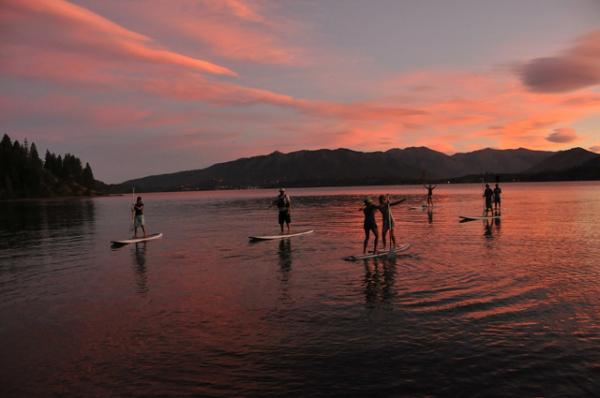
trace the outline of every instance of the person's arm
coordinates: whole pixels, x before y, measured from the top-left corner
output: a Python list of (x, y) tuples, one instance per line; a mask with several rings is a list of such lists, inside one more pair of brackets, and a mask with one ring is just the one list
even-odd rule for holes
[(407, 198), (403, 198), (399, 200), (391, 203), (388, 205), (393, 206), (394, 206), (399, 204), (407, 200), (405, 199)]
[(291, 200), (290, 196), (287, 196), (288, 211), (291, 210)]
[(434, 185), (432, 188), (432, 190), (436, 188), (437, 186), (438, 185)]

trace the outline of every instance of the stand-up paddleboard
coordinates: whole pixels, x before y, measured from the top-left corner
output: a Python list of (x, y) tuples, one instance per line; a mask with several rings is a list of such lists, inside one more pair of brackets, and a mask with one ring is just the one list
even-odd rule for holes
[(356, 261), (369, 259), (374, 258), (388, 257), (392, 257), (401, 252), (408, 250), (412, 246), (408, 243), (399, 246), (391, 250), (375, 253), (364, 255), (352, 256), (344, 257), (344, 260), (349, 261)]
[(488, 216), (459, 216), (459, 219), (462, 221), (467, 221), (482, 220), (486, 220), (499, 219), (502, 217), (499, 215), (492, 215)]
[(310, 234), (314, 232), (313, 230), (307, 230), (309, 231), (298, 232), (300, 233), (286, 234), (275, 235), (259, 236), (248, 236), (251, 241), (275, 240), (280, 239), (284, 239), (298, 236)]
[(161, 233), (154, 233), (156, 234), (152, 234), (145, 236), (147, 237), (133, 238), (124, 240), (112, 241), (110, 242), (114, 245), (123, 245), (142, 242), (158, 239), (162, 237), (164, 235)]

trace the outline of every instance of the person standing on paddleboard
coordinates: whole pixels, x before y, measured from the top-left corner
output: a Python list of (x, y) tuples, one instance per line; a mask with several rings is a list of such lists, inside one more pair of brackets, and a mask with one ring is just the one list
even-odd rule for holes
[(485, 213), (486, 217), (488, 215), (488, 211), (493, 211), (492, 206), (492, 201), (494, 194), (493, 190), (490, 188), (489, 184), (485, 184), (485, 189), (483, 195), (484, 198), (485, 196)]
[(281, 234), (285, 233), (284, 232), (284, 222), (287, 227), (287, 232), (290, 233), (291, 216), (290, 212), (291, 206), (291, 201), (290, 197), (286, 193), (284, 188), (280, 188), (278, 198), (271, 204), (277, 206), (279, 212), (278, 217), (278, 221), (280, 226)]
[(498, 183), (496, 183), (493, 191), (494, 195), (494, 209), (497, 210), (501, 207), (501, 195), (502, 191), (500, 188)]
[(404, 198), (394, 202), (390, 202), (390, 198), (388, 193), (388, 195), (379, 195), (379, 204), (378, 208), (382, 214), (383, 225), (382, 230), (382, 238), (383, 248), (385, 251), (386, 243), (386, 237), (388, 230), (390, 234), (390, 243), (389, 250), (396, 247), (396, 243), (394, 231), (394, 224), (395, 224), (393, 216), (391, 212), (391, 206), (395, 206), (407, 200)]
[(437, 186), (438, 185), (427, 184), (429, 185), (424, 185), (424, 188), (427, 189), (427, 201), (426, 199), (427, 206), (433, 206), (432, 196), (433, 192), (433, 191)]
[(376, 221), (375, 214), (379, 207), (373, 203), (373, 201), (369, 198), (364, 199), (364, 207), (358, 210), (364, 212), (364, 221), (363, 225), (365, 234), (365, 237), (363, 245), (363, 254), (366, 254), (367, 250), (367, 246), (369, 241), (370, 236), (370, 232), (373, 232), (374, 238), (374, 242), (373, 253), (377, 253), (378, 235), (378, 227)]
[(144, 239), (147, 235), (146, 234), (144, 216), (144, 204), (141, 197), (138, 195), (136, 202), (132, 207), (132, 211), (134, 214), (134, 238), (137, 238), (137, 233), (138, 227), (141, 227), (143, 233)]

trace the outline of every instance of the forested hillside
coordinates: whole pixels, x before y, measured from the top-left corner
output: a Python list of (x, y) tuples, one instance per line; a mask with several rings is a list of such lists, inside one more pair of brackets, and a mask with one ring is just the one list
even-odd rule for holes
[(91, 195), (103, 184), (95, 180), (91, 166), (87, 163), (83, 167), (81, 160), (72, 154), (58, 155), (47, 151), (43, 161), (40, 157), (35, 143), (30, 144), (25, 140), (22, 144), (17, 140), (12, 141), (10, 137), (5, 134), (0, 143), (0, 199), (15, 198), (30, 198), (34, 197)]

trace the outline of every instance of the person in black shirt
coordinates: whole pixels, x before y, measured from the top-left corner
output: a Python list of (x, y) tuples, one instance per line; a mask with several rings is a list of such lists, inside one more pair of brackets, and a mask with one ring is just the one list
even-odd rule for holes
[(497, 210), (501, 207), (501, 195), (502, 191), (499, 186), (499, 184), (495, 184), (495, 187), (493, 191), (494, 195), (494, 209)]
[(370, 198), (366, 198), (364, 201), (364, 207), (358, 210), (364, 212), (364, 221), (363, 225), (365, 234), (365, 237), (363, 245), (363, 254), (366, 254), (368, 242), (369, 242), (370, 232), (373, 232), (374, 238), (374, 243), (373, 252), (375, 253), (377, 250), (378, 238), (379, 238), (377, 225), (375, 215), (377, 211), (381, 208), (374, 204)]
[(488, 215), (488, 211), (493, 211), (492, 206), (492, 201), (494, 194), (493, 190), (490, 187), (488, 183), (487, 185), (486, 183), (484, 192), (483, 197), (485, 197), (485, 213), (486, 217)]
[(280, 188), (278, 197), (272, 202), (271, 206), (276, 205), (279, 211), (278, 220), (280, 227), (282, 235), (284, 231), (284, 223), (286, 223), (288, 235), (290, 232), (291, 216), (290, 212), (291, 206), (291, 200), (289, 196), (285, 192), (285, 188)]
[(142, 198), (138, 195), (136, 202), (132, 207), (132, 211), (134, 214), (134, 238), (137, 238), (137, 231), (140, 226), (141, 228), (145, 239), (146, 235), (144, 216), (144, 203), (142, 202)]

